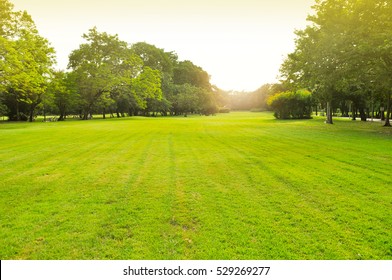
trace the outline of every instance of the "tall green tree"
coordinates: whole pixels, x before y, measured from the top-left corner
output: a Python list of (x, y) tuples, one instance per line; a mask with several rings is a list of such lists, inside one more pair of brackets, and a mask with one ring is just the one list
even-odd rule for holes
[(182, 61), (177, 64), (174, 69), (174, 73), (173, 80), (174, 83), (179, 85), (184, 84), (188, 84), (209, 90), (211, 90), (212, 87), (210, 83), (210, 77), (207, 72), (200, 67), (194, 64), (190, 61)]
[(140, 109), (145, 109), (147, 106), (147, 102), (152, 99), (157, 100), (162, 100), (161, 79), (161, 75), (160, 71), (152, 69), (149, 67), (144, 67), (143, 71), (136, 77), (132, 81), (131, 88), (131, 92), (138, 105)]
[[(383, 97), (386, 101), (387, 113), (385, 122), (385, 126), (391, 126), (390, 119), (392, 111), (391, 98), (392, 100), (392, 16), (392, 2), (388, 1), (374, 0), (374, 3), (366, 3), (366, 1), (361, 1), (360, 12), (365, 22), (370, 22), (369, 26), (365, 26), (362, 30), (364, 35), (362, 38), (363, 52), (370, 57), (370, 61), (368, 64), (368, 73), (372, 74), (372, 80), (379, 89), (383, 93)], [(366, 40), (367, 36), (370, 36), (371, 40)]]
[(171, 103), (169, 100), (172, 93), (170, 89), (173, 82), (173, 70), (176, 64), (178, 59), (177, 55), (173, 52), (168, 52), (153, 45), (143, 42), (138, 42), (140, 43), (133, 44), (131, 50), (136, 54), (143, 60), (144, 67), (148, 67), (154, 70), (158, 70), (161, 74), (161, 82), (162, 98), (158, 99), (149, 99), (147, 103), (145, 110), (153, 112), (161, 112), (164, 116), (170, 111), (171, 107)]
[(41, 102), (48, 83), (54, 61), (54, 49), (50, 47), (49, 42), (44, 38), (40, 36), (32, 18), (27, 12), (15, 12), (11, 11), (12, 7), (9, 2), (3, 0), (0, 5), (6, 9), (1, 12), (2, 16), (0, 30), (2, 34), (0, 38), (0, 86), (5, 95), (6, 103), (10, 110), (10, 119), (21, 120), (21, 114), (20, 107), (24, 108), (24, 113), (28, 115), (29, 120), (32, 121), (34, 116), (34, 111)]
[(187, 83), (179, 85), (175, 85), (175, 92), (174, 96), (175, 98), (173, 102), (174, 107), (174, 111), (176, 115), (184, 114), (185, 117), (190, 113), (196, 112), (200, 111), (200, 95), (199, 93), (201, 88), (195, 86)]
[(210, 83), (210, 77), (207, 72), (200, 67), (194, 64), (190, 61), (180, 61), (175, 65), (173, 72), (173, 77), (174, 89), (170, 97), (170, 101), (173, 105), (173, 110), (175, 114), (183, 113), (186, 115), (189, 113), (195, 112), (208, 115), (213, 114), (218, 111), (217, 98)]
[(308, 17), (310, 23), (306, 29), (297, 31), (296, 48), (294, 52), (290, 53), (280, 69), (286, 84), (296, 88), (309, 88), (320, 101), (327, 104), (327, 123), (332, 123), (332, 113), (331, 106), (337, 106), (337, 102), (348, 99), (361, 111), (362, 119), (366, 119), (363, 112), (370, 95), (376, 90), (375, 84), (379, 84), (378, 89), (386, 92), (386, 96), (390, 98), (391, 86), (389, 80), (384, 78), (390, 75), (391, 67), (390, 58), (391, 48), (390, 39), (392, 34), (391, 27), (392, 13), (390, 1), (372, 0), (367, 1), (349, 0), (317, 0), (314, 8), (315, 14)]
[(104, 32), (100, 33), (95, 27), (82, 37), (88, 42), (80, 45), (79, 49), (75, 50), (70, 54), (68, 67), (72, 69), (75, 74), (76, 82), (82, 103), (83, 119), (86, 119), (92, 114), (94, 106), (99, 102), (101, 98), (105, 99), (109, 97), (108, 93), (115, 92), (119, 92), (119, 87), (129, 87), (133, 78), (140, 74), (143, 64), (142, 60), (131, 52), (126, 42), (119, 40), (118, 35), (110, 35)]
[(54, 71), (50, 82), (48, 88), (48, 94), (51, 98), (53, 105), (56, 106), (59, 114), (58, 121), (64, 121), (66, 118), (68, 113), (73, 110), (73, 108), (77, 102), (77, 97), (72, 79), (72, 75), (63, 71)]
[(131, 48), (134, 53), (140, 57), (143, 61), (144, 66), (149, 67), (152, 69), (157, 70), (170, 76), (172, 76), (174, 66), (177, 62), (177, 55), (173, 52), (165, 52), (165, 50), (152, 45), (145, 42), (140, 42), (133, 44)]

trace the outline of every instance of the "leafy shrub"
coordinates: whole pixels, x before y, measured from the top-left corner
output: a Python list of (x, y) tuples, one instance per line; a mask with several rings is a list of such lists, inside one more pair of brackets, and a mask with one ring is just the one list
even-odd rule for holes
[(272, 96), (268, 100), (268, 105), (275, 111), (274, 116), (279, 119), (302, 119), (311, 118), (311, 114), (312, 110), (311, 108), (312, 100), (312, 96), (310, 92), (306, 90), (299, 90), (295, 92), (290, 91), (282, 92)]

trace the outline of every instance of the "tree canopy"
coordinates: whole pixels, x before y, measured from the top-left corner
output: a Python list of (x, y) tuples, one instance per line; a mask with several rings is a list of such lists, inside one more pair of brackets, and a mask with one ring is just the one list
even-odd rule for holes
[(195, 113), (214, 114), (217, 109), (209, 75), (200, 67), (189, 61), (179, 61), (175, 52), (169, 52), (145, 42), (139, 42), (132, 45), (120, 40), (118, 36), (99, 31), (95, 26), (81, 36), (86, 41), (69, 54), (68, 72), (53, 70), (55, 52), (46, 39), (40, 36), (33, 20), (27, 12), (13, 11), (13, 4), (7, 0), (0, 0), (0, 94), (1, 114), (8, 114), (8, 120), (33, 120), (36, 114), (54, 113), (60, 115), (59, 120), (65, 120), (68, 115), (76, 115), (85, 120), (91, 118), (92, 114), (100, 113), (120, 117), (126, 115), (186, 114)]
[(373, 0), (316, 0), (313, 14), (308, 17), (309, 24), (305, 29), (296, 31), (295, 50), (288, 55), (281, 67), (281, 84), (265, 84), (254, 92), (226, 92), (211, 84), (209, 74), (201, 67), (188, 60), (180, 61), (175, 52), (165, 50), (145, 42), (138, 42), (132, 45), (122, 40), (118, 36), (99, 31), (95, 26), (82, 35), (84, 43), (70, 53), (68, 69), (64, 71), (54, 71), (55, 52), (48, 41), (40, 35), (30, 15), (24, 11), (15, 11), (12, 3), (7, 0), (0, 0), (0, 114), (7, 114), (9, 120), (33, 120), (37, 114), (53, 113), (59, 116), (58, 120), (65, 120), (69, 114), (87, 120), (94, 114), (99, 114), (121, 117), (126, 115), (163, 116), (195, 113), (208, 115), (232, 109), (270, 110), (273, 103), (271, 96), (282, 93), (277, 99), (310, 91), (313, 110), (326, 110), (327, 123), (333, 123), (332, 114), (351, 115), (354, 120), (358, 114), (362, 120), (375, 116), (385, 120), (385, 125), (390, 127), (392, 84), (392, 6), (391, 1)]
[[(338, 108), (343, 112), (347, 110), (347, 103), (352, 107), (353, 114), (355, 118), (355, 111), (359, 110), (362, 120), (366, 120), (365, 110), (369, 110), (370, 105), (378, 105), (380, 112), (384, 105), (388, 106), (386, 125), (389, 125), (391, 91), (392, 87), (390, 76), (392, 68), (391, 50), (392, 46), (391, 42), (392, 30), (391, 26), (392, 18), (392, 5), (391, 1), (371, 0), (367, 1), (349, 0), (317, 0), (314, 8), (315, 14), (308, 17), (309, 25), (303, 30), (297, 31), (296, 48), (294, 52), (289, 55), (281, 67), (281, 74), (286, 86), (293, 89), (306, 88), (312, 91), (319, 102), (327, 107), (327, 123), (332, 123), (332, 112)], [(375, 98), (378, 97), (377, 104)]]
[[(40, 36), (32, 19), (26, 12), (13, 12), (11, 3), (6, 0), (0, 0), (0, 7), (2, 7), (0, 26), (0, 88), (5, 105), (9, 108), (9, 116), (11, 120), (19, 120), (23, 117), (32, 121), (35, 108), (42, 102), (42, 97), (46, 90), (54, 61), (54, 49), (50, 47), (49, 42), (44, 38)], [(20, 112), (23, 107), (25, 112)]]

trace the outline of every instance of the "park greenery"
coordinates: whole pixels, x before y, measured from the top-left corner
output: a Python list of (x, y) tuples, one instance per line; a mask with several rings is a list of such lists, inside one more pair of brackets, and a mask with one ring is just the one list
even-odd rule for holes
[(310, 118), (312, 111), (312, 97), (310, 92), (305, 90), (299, 90), (295, 92), (286, 91), (288, 92), (282, 92), (271, 96), (268, 100), (268, 104), (275, 112), (275, 117), (279, 119), (287, 119), (291, 118), (296, 119), (301, 119)]
[(76, 115), (85, 120), (91, 118), (93, 113), (101, 113), (105, 119), (106, 114), (119, 117), (127, 115), (175, 115), (193, 113), (209, 115), (218, 112), (216, 97), (207, 72), (190, 61), (179, 61), (177, 55), (144, 42), (136, 43), (132, 45), (120, 40), (118, 36), (100, 32), (94, 27), (82, 36), (85, 42), (69, 55), (68, 71), (54, 71), (55, 52), (47, 40), (41, 37), (31, 17), (25, 12), (14, 12), (12, 4), (7, 0), (0, 0), (1, 12), (0, 33), (1, 37), (0, 46), (0, 105), (1, 115), (8, 115), (8, 120), (15, 121), (26, 120), (33, 121), (37, 115), (57, 114), (60, 121), (71, 115)]
[[(145, 42), (129, 43), (94, 27), (83, 34), (84, 43), (70, 53), (67, 70), (55, 70), (55, 51), (47, 40), (41, 36), (28, 12), (14, 11), (11, 1), (0, 0), (0, 116), (7, 120), (0, 123), (1, 146), (0, 153), (1, 174), (0, 187), (0, 259), (7, 259), (359, 259), (392, 259), (391, 180), (392, 130), (374, 122), (364, 122), (370, 117), (381, 118), (390, 127), (392, 83), (392, 5), (390, 1), (370, 0), (317, 0), (307, 28), (297, 31), (296, 48), (281, 65), (281, 82), (263, 85), (253, 92), (225, 91), (210, 83), (209, 73), (190, 61), (180, 61), (176, 54)], [(354, 119), (359, 115), (363, 122), (353, 122), (348, 118), (331, 118), (337, 115)]]
[[(314, 14), (308, 17), (309, 25), (303, 30), (298, 30), (295, 51), (288, 55), (281, 67), (281, 84), (265, 84), (253, 92), (224, 91), (211, 84), (209, 74), (191, 61), (179, 61), (175, 52), (165, 50), (144, 42), (132, 44), (120, 40), (118, 36), (100, 32), (94, 27), (81, 36), (86, 41), (70, 53), (67, 71), (54, 69), (55, 61), (55, 51), (47, 40), (40, 36), (34, 22), (27, 12), (13, 11), (13, 5), (7, 0), (0, 0), (1, 11), (0, 32), (0, 115), (12, 121), (28, 120), (32, 121), (39, 115), (57, 115), (56, 120), (62, 121), (71, 116), (86, 120), (91, 118), (93, 114), (102, 114), (103, 118), (141, 115), (148, 116), (187, 115), (192, 113), (208, 115), (235, 110), (251, 110), (255, 111), (274, 110), (277, 118), (309, 118), (313, 112), (327, 114), (327, 123), (332, 123), (332, 115), (338, 115), (355, 119), (359, 115), (362, 121), (375, 117), (385, 120), (385, 126), (390, 126), (392, 81), (390, 75), (392, 71), (391, 42), (392, 5), (388, 1), (374, 0), (368, 1), (346, 0), (318, 0), (314, 6)], [(310, 106), (282, 98), (291, 94), (311, 92), (306, 101)]]
[(386, 111), (385, 125), (390, 127), (392, 83), (392, 1), (378, 0), (361, 1), (357, 0), (317, 0), (313, 8), (315, 13), (308, 17), (309, 25), (303, 30), (297, 31), (296, 47), (294, 52), (288, 55), (280, 69), (284, 85), (294, 91), (298, 89), (305, 88), (311, 91), (315, 100), (325, 108), (327, 113), (327, 123), (333, 124), (332, 115), (339, 110), (343, 116), (349, 116), (349, 112), (354, 112), (351, 117), (356, 118), (355, 112), (359, 112), (361, 120), (365, 121), (369, 117), (375, 115), (384, 119), (384, 111)]

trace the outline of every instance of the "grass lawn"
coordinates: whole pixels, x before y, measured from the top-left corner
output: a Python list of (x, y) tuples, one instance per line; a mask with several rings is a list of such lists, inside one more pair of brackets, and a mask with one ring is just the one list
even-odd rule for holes
[(392, 259), (392, 130), (379, 124), (336, 120), (334, 125), (326, 125), (320, 117), (310, 120), (282, 121), (274, 120), (271, 113), (231, 113), (210, 117), (134, 118), (46, 123), (0, 123), (0, 259), (324, 259)]

